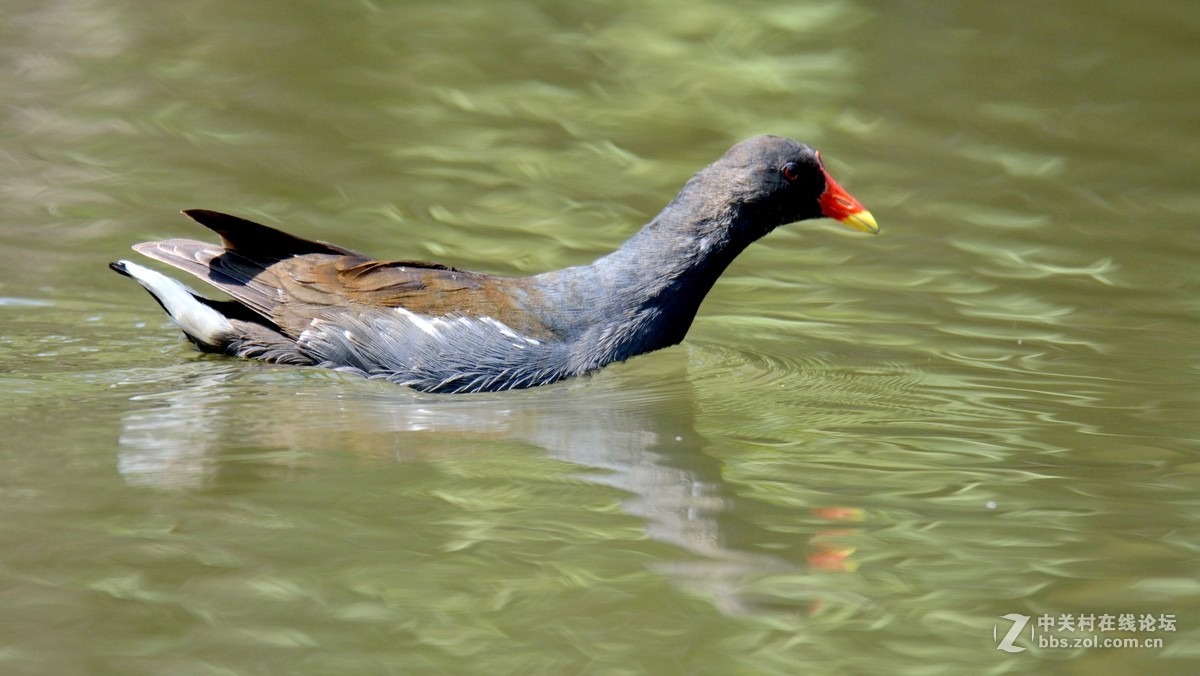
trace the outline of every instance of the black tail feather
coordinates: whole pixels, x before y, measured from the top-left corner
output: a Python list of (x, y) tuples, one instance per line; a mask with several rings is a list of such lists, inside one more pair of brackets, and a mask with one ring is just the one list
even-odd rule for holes
[(224, 249), (236, 252), (250, 259), (267, 259), (282, 260), (293, 256), (309, 254), (362, 255), (349, 249), (319, 241), (307, 240), (239, 217), (204, 209), (186, 209), (183, 214), (220, 235)]

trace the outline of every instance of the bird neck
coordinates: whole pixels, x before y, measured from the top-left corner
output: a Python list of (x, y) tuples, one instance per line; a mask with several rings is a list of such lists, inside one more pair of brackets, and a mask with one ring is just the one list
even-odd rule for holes
[(739, 215), (728, 200), (714, 200), (700, 175), (692, 179), (661, 213), (615, 251), (589, 265), (555, 272), (553, 283), (569, 301), (564, 304), (572, 308), (563, 328), (583, 342), (603, 342), (599, 352), (606, 352), (608, 361), (618, 360), (680, 342), (686, 334), (704, 298), (729, 263), (751, 242), (737, 239)]

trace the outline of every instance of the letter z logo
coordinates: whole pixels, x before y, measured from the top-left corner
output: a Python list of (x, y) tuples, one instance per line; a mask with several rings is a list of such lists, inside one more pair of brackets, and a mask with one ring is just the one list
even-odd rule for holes
[[(1000, 617), (1013, 623), (1007, 633), (997, 644), (997, 649), (1011, 653), (1018, 653), (1027, 650), (1023, 647), (1015, 646), (1013, 642), (1020, 634), (1030, 619), (1030, 616), (1018, 614), (1008, 614)], [(993, 628), (993, 639), (997, 640), (997, 630), (995, 626)]]

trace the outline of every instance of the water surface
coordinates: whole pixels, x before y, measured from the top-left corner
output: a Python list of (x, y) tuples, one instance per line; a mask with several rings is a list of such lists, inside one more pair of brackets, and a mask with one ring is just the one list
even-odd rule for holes
[[(7, 673), (1182, 673), (1200, 668), (1198, 234), (1200, 19), (1191, 2), (952, 3), (948, 2), (431, 3), (37, 2), (8, 2), (0, 35), (0, 321), (3, 472), (0, 476), (0, 668)], [(740, 139), (759, 133), (787, 134), (819, 147), (835, 177), (878, 216), (883, 234), (868, 238), (821, 221), (780, 229), (738, 259), (714, 289), (684, 344), (542, 390), (458, 398), (430, 396), (344, 375), (202, 356), (192, 351), (143, 292), (105, 267), (134, 241), (205, 234), (175, 212), (194, 206), (228, 211), (386, 257), (422, 258), (509, 275), (586, 263), (612, 249), (663, 206), (688, 177)], [(1023, 634), (1013, 655), (996, 648), (1013, 615), (1104, 615), (1175, 616), (1174, 630), (1092, 632), (1101, 638), (1163, 638), (1157, 648), (1044, 648)]]

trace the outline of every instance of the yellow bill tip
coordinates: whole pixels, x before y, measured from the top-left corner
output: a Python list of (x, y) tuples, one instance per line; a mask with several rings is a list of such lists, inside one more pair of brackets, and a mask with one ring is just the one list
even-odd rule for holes
[(846, 215), (839, 221), (851, 229), (878, 235), (879, 227), (873, 215), (869, 211), (863, 210)]

